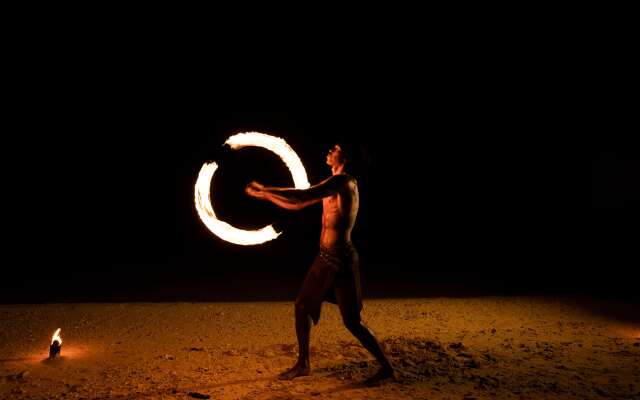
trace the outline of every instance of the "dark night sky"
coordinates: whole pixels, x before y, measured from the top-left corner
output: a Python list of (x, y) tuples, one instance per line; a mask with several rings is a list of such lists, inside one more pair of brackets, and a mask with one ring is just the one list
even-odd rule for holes
[[(347, 68), (344, 73), (320, 74), (321, 69), (267, 77), (253, 75), (250, 68), (236, 70), (233, 79), (219, 72), (210, 80), (203, 69), (160, 67), (146, 62), (91, 64), (78, 70), (50, 69), (46, 75), (26, 72), (25, 91), (16, 99), (20, 124), (10, 128), (11, 143), (3, 146), (5, 233), (4, 288), (19, 288), (19, 299), (30, 299), (25, 288), (55, 286), (57, 281), (80, 282), (84, 290), (176, 280), (221, 280), (231, 276), (301, 276), (314, 255), (318, 240), (320, 209), (316, 207), (295, 214), (245, 198), (240, 190), (250, 178), (277, 184), (289, 184), (286, 170), (268, 152), (250, 149), (228, 154), (219, 151), (226, 136), (251, 129), (284, 137), (300, 155), (314, 183), (328, 175), (323, 158), (334, 137), (349, 136), (367, 145), (373, 161), (368, 179), (362, 182), (362, 207), (354, 238), (363, 258), (363, 277), (381, 279), (389, 274), (400, 281), (491, 283), (503, 287), (572, 290), (603, 287), (609, 292), (633, 290), (627, 275), (638, 266), (637, 247), (639, 156), (632, 147), (604, 139), (603, 124), (594, 124), (590, 135), (566, 134), (572, 130), (546, 121), (553, 111), (543, 105), (550, 99), (542, 95), (527, 96), (528, 85), (518, 84), (518, 74), (478, 66), (472, 69), (455, 60), (434, 62), (427, 71), (397, 65), (392, 70)], [(286, 231), (279, 239), (264, 246), (246, 248), (228, 244), (209, 233), (198, 218), (193, 205), (193, 185), (203, 161), (226, 158), (218, 176), (221, 189), (215, 192), (216, 211), (233, 224), (250, 227), (272, 222)], [(63, 274), (51, 281), (52, 268)]]

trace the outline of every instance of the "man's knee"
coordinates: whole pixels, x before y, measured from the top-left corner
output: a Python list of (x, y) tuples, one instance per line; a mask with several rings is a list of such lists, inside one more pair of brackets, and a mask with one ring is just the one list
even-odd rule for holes
[(298, 313), (306, 314), (307, 312), (306, 308), (304, 304), (300, 299), (296, 299), (295, 304), (294, 302), (295, 312)]

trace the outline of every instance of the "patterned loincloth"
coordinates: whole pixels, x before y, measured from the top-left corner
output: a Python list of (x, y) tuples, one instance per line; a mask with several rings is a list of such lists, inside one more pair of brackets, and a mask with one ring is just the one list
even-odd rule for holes
[[(322, 302), (326, 301), (339, 305), (342, 311), (355, 312), (359, 313), (362, 308), (362, 302), (359, 267), (359, 257), (354, 245), (350, 242), (339, 246), (329, 248), (321, 246), (319, 252), (307, 274), (301, 288), (296, 302), (304, 306), (316, 325), (319, 320)], [(338, 297), (335, 292), (339, 292)], [(338, 304), (339, 300), (343, 304)]]

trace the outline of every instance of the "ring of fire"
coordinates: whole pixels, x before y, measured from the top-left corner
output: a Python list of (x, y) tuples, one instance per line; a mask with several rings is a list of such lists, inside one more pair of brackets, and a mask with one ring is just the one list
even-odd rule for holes
[[(236, 228), (226, 222), (219, 220), (215, 214), (211, 201), (211, 183), (218, 166), (215, 162), (203, 164), (198, 176), (195, 186), (195, 206), (200, 218), (210, 231), (225, 241), (241, 245), (251, 245), (260, 244), (278, 237), (281, 232), (276, 232), (271, 224), (258, 230), (244, 230)], [(234, 150), (249, 146), (260, 147), (272, 151), (281, 158), (290, 171), (296, 188), (303, 189), (310, 187), (304, 167), (300, 159), (290, 146), (281, 138), (276, 137), (256, 132), (249, 132), (233, 135), (224, 142)]]

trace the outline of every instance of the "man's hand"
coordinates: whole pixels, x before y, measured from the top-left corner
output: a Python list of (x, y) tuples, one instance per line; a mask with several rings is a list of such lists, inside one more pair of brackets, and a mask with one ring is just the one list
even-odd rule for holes
[(254, 188), (255, 190), (264, 191), (265, 187), (265, 186), (255, 181), (253, 181), (247, 186), (250, 186)]
[(255, 198), (262, 199), (265, 197), (264, 186), (254, 181), (245, 187), (245, 190), (246, 194), (250, 196)]

